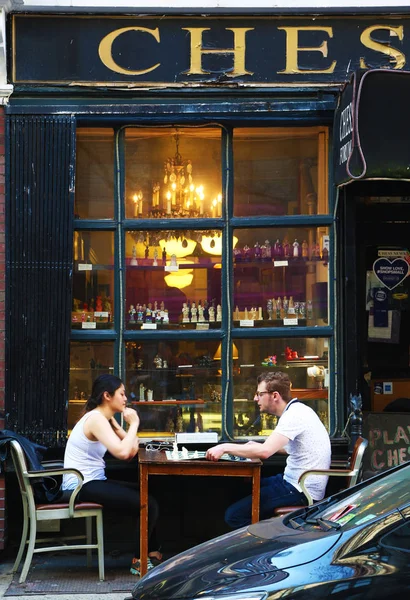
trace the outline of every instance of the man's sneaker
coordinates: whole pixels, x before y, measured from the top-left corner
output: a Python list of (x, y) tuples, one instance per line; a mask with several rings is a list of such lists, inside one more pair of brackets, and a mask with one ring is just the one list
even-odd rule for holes
[[(140, 572), (141, 566), (140, 559), (134, 558), (133, 557), (132, 562), (130, 569), (130, 573), (134, 575), (139, 577), (141, 576)], [(147, 569), (149, 570), (153, 568), (154, 566), (150, 558), (148, 557), (147, 565)]]

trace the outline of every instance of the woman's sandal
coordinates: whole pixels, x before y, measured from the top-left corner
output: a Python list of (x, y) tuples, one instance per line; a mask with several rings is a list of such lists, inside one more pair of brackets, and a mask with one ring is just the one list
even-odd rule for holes
[[(140, 570), (141, 572), (141, 563), (140, 559), (134, 558), (133, 557), (132, 562), (130, 569), (130, 573), (133, 575), (140, 577), (141, 575)], [(153, 560), (149, 557), (148, 556), (147, 565), (147, 570), (151, 570), (155, 566), (152, 561)]]

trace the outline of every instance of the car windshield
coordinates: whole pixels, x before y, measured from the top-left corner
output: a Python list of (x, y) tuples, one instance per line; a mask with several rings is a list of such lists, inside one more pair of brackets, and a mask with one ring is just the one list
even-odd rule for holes
[(384, 477), (374, 477), (365, 485), (342, 500), (336, 501), (319, 508), (317, 512), (309, 510), (309, 517), (306, 522), (311, 524), (314, 520), (319, 524), (324, 522), (346, 530), (389, 513), (396, 508), (405, 506), (410, 503), (410, 464), (407, 467), (395, 470)]

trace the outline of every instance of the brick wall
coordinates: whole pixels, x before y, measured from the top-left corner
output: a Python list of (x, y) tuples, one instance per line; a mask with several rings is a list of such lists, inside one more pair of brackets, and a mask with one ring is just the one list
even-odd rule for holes
[[(0, 429), (4, 429), (5, 425), (4, 419), (5, 403), (5, 125), (4, 108), (0, 106)], [(0, 551), (5, 547), (6, 539), (5, 488), (4, 474), (0, 473)]]

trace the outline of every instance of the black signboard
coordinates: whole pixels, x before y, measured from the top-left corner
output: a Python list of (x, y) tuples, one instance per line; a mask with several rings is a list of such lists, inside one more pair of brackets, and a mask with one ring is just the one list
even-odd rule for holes
[(339, 185), (361, 179), (410, 179), (410, 146), (409, 142), (410, 120), (410, 72), (381, 69), (356, 72), (341, 93), (334, 121), (334, 165), (335, 183)]
[(16, 14), (11, 16), (11, 83), (26, 86), (50, 85), (60, 87), (80, 85), (99, 86), (122, 85), (122, 89), (140, 87), (176, 87), (205, 86), (209, 89), (231, 86), (238, 90), (253, 86), (340, 86), (358, 67), (402, 69), (410, 55), (410, 16), (297, 16), (174, 16), (52, 15)]
[(363, 461), (363, 474), (364, 479), (410, 460), (410, 413), (390, 413), (369, 413), (365, 414), (363, 422), (363, 436), (370, 442), (366, 450)]

